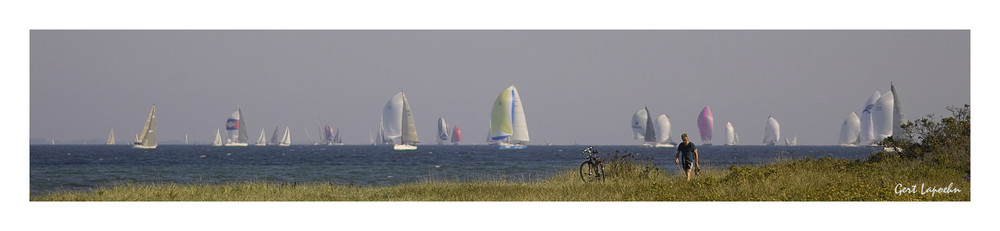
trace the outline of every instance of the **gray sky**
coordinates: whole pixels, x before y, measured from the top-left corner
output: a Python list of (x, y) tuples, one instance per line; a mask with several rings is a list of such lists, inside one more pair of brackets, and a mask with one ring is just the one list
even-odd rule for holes
[(103, 140), (113, 127), (120, 142), (131, 140), (142, 126), (151, 105), (156, 104), (160, 143), (182, 139), (186, 133), (194, 143), (209, 143), (231, 113), (242, 106), (251, 139), (255, 139), (263, 127), (269, 136), (276, 126), (291, 126), (294, 143), (306, 143), (305, 128), (315, 137), (319, 123), (339, 127), (347, 144), (368, 144), (370, 130), (376, 129), (380, 110), (395, 92), (404, 91), (411, 105), (422, 145), (433, 144), (438, 116), (463, 129), (463, 144), (485, 142), (491, 103), (506, 86), (514, 84), (521, 95), (533, 145), (543, 143), (546, 137), (555, 144), (634, 144), (629, 124), (633, 112), (647, 105), (653, 115), (669, 114), (675, 138), (685, 131), (697, 139), (696, 116), (705, 105), (710, 106), (715, 117), (715, 144), (722, 144), (724, 123), (731, 120), (743, 144), (761, 145), (765, 121), (770, 114), (780, 122), (782, 136), (797, 134), (799, 145), (831, 145), (837, 142), (841, 123), (850, 112), (859, 111), (873, 91), (887, 92), (891, 80), (895, 84), (908, 118), (919, 118), (928, 114), (949, 115), (945, 108), (970, 103), (970, 32), (963, 30), (937, 31), (423, 31), (276, 31), (31, 31), (30, 36), (30, 137), (35, 141)]

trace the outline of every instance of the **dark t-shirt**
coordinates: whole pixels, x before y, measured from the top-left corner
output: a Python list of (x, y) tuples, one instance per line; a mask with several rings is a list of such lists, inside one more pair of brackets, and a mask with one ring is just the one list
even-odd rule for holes
[(682, 160), (689, 162), (694, 162), (693, 152), (697, 149), (693, 143), (694, 142), (688, 142), (686, 146), (683, 142), (679, 144), (678, 143), (677, 149), (681, 152), (681, 156)]

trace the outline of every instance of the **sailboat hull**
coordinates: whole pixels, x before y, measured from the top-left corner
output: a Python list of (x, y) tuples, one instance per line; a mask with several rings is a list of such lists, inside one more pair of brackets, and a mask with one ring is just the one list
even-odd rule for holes
[(527, 145), (519, 144), (518, 144), (499, 143), (498, 142), (499, 149), (509, 149), (522, 150), (527, 148)]
[(232, 147), (245, 147), (249, 145), (246, 143), (228, 143), (223, 145), (223, 146)]
[(149, 145), (139, 144), (135, 144), (134, 143), (133, 148), (140, 149), (154, 149), (158, 146), (156, 145)]
[(667, 143), (657, 143), (655, 146), (655, 148), (672, 148), (677, 146)]
[(405, 144), (397, 144), (392, 148), (396, 151), (412, 151), (417, 149), (417, 146)]

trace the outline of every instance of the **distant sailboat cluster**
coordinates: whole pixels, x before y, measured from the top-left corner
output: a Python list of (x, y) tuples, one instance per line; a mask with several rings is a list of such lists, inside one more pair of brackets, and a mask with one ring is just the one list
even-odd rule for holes
[[(877, 146), (877, 143), (888, 137), (902, 134), (901, 124), (906, 121), (899, 95), (893, 84), (890, 83), (890, 91), (881, 94), (877, 89), (867, 100), (861, 110), (860, 116), (855, 112), (850, 112), (842, 124), (839, 139), (839, 144), (843, 146)], [(904, 139), (907, 137), (899, 137), (898, 138)]]
[[(898, 93), (894, 85), (890, 83), (890, 91), (882, 93), (877, 90), (866, 100), (860, 112), (849, 112), (842, 124), (838, 143), (843, 146), (874, 146), (885, 138), (901, 134), (901, 124), (906, 120)], [(520, 94), (514, 85), (510, 85), (497, 96), (491, 107), (489, 130), (487, 134), (487, 144), (498, 145), (500, 149), (525, 149), (530, 140), (523, 103)], [(377, 132), (373, 134), (370, 129), (370, 143), (374, 145), (392, 145), (394, 150), (416, 150), (419, 142), (411, 106), (405, 94), (401, 91), (391, 97), (381, 112)], [(670, 117), (664, 113), (654, 117), (646, 105), (634, 113), (631, 122), (633, 138), (640, 141), (640, 145), (650, 147), (675, 147), (676, 143), (672, 140)], [(226, 133), (222, 133), (218, 128), (212, 146), (248, 146), (247, 123), (242, 110), (239, 106), (228, 118), (225, 125)], [(154, 105), (150, 110), (142, 130), (136, 137), (133, 143), (133, 148), (152, 149), (157, 148), (156, 129), (156, 110)], [(462, 140), (461, 130), (456, 126), (449, 126), (444, 116), (438, 118), (437, 131), (435, 141), (440, 145), (450, 142), (456, 145)], [(714, 119), (710, 107), (706, 105), (698, 114), (697, 124), (703, 145), (712, 145)], [(290, 128), (286, 126), (283, 131), (276, 126), (269, 141), (266, 137), (265, 129), (261, 129), (259, 137), (252, 145), (256, 146), (266, 146), (270, 145), (287, 146), (291, 145), (291, 135)], [(769, 115), (765, 123), (763, 145), (775, 145), (782, 140), (778, 120)], [(320, 128), (319, 137), (313, 140), (314, 144), (343, 145), (339, 129), (327, 125)], [(725, 122), (725, 145), (730, 146), (739, 144), (739, 136), (731, 122)], [(783, 138), (785, 145), (793, 146), (797, 144), (797, 136)], [(115, 133), (112, 129), (105, 143), (112, 146), (115, 142)], [(306, 136), (312, 137), (306, 128)], [(546, 144), (551, 145), (546, 137)]]

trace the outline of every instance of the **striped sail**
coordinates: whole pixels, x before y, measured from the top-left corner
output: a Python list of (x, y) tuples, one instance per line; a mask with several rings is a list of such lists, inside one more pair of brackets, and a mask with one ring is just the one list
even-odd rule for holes
[(439, 117), (438, 122), (438, 131), (437, 138), (436, 140), (439, 145), (444, 143), (448, 141), (450, 137), (449, 132), (447, 128), (447, 124), (444, 118), (443, 117)]
[(230, 117), (227, 119), (226, 126), (228, 137), (227, 143), (231, 143), (238, 142), (239, 137), (240, 117), (239, 109), (238, 111), (232, 113)]
[(701, 138), (704, 144), (711, 144), (712, 140), (713, 121), (713, 117), (711, 112), (709, 106), (705, 106), (703, 110), (700, 113), (698, 119), (698, 125)]

